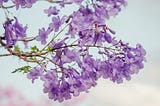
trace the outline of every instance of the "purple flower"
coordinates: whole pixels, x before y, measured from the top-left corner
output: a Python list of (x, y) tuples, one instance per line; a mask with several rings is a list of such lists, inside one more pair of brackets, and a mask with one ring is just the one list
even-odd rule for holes
[(53, 17), (52, 19), (52, 23), (50, 23), (49, 27), (55, 31), (55, 32), (59, 31), (59, 29), (64, 22), (65, 22), (66, 16), (63, 16), (60, 20), (60, 17), (58, 15), (57, 17)]
[[(61, 82), (60, 88), (59, 86), (60, 92), (61, 97), (64, 97), (65, 100), (71, 99), (70, 86), (70, 85), (67, 81), (63, 80)], [(60, 102), (64, 101), (62, 100), (64, 99), (60, 100)]]
[(34, 80), (39, 78), (39, 77), (43, 75), (45, 66), (43, 65), (40, 67), (38, 67), (31, 69), (27, 75), (27, 78), (32, 80), (32, 83), (34, 83)]
[(19, 23), (17, 18), (15, 18), (15, 23), (13, 24), (14, 30), (16, 34), (19, 38), (25, 38), (26, 36), (26, 34), (27, 26), (23, 27), (22, 24)]
[[(75, 11), (67, 18), (65, 16), (61, 18), (58, 14), (59, 10), (57, 10), (55, 6), (45, 10), (49, 17), (53, 14), (52, 21), (49, 25), (49, 28), (46, 30), (43, 28), (39, 30), (39, 34), (37, 38), (44, 45), (48, 36), (51, 31), (58, 32), (67, 19), (67, 24), (69, 24), (68, 34), (69, 36), (61, 36), (64, 38), (56, 39), (52, 39), (50, 44), (47, 46), (51, 48), (52, 53), (45, 56), (47, 57), (43, 61), (46, 66), (45, 71), (41, 74), (42, 69), (36, 68), (30, 71), (29, 78), (33, 81), (39, 77), (40, 77), (43, 82), (44, 90), (43, 88), (44, 93), (47, 93), (49, 98), (55, 101), (61, 102), (72, 98), (72, 96), (77, 96), (84, 92), (89, 92), (90, 87), (95, 87), (97, 84), (97, 80), (100, 78), (108, 79), (116, 83), (121, 83), (125, 80), (131, 80), (132, 75), (138, 73), (140, 69), (142, 69), (144, 64), (146, 52), (143, 47), (139, 44), (136, 45), (136, 47), (131, 47), (129, 44), (117, 39), (111, 35), (116, 33), (110, 29), (105, 23), (111, 16), (115, 16), (121, 11), (121, 7), (126, 5), (125, 0), (90, 0), (84, 5), (82, 0), (64, 0), (59, 3), (62, 7), (68, 4), (74, 3), (79, 5), (79, 10)], [(48, 64), (50, 61), (53, 65)], [(94, 54), (98, 54), (95, 58)], [(92, 5), (88, 4), (92, 3)]]
[(79, 5), (84, 1), (82, 0), (72, 0), (72, 2), (77, 4)]
[(34, 2), (35, 4), (36, 0), (12, 0), (12, 2), (16, 5), (16, 9), (19, 9), (20, 6), (23, 7), (31, 8)]
[(43, 29), (39, 29), (39, 33), (36, 39), (37, 41), (41, 41), (41, 45), (42, 43), (43, 45), (47, 43), (46, 38), (47, 40), (49, 33), (50, 35), (51, 30), (49, 29), (45, 30), (45, 28), (41, 28)]
[[(95, 26), (99, 25), (104, 24), (106, 19), (107, 19), (107, 15), (104, 9), (102, 8), (98, 8), (95, 4), (95, 11), (94, 11), (87, 6), (88, 7), (82, 7), (77, 11), (72, 14), (72, 16), (71, 25), (70, 23), (68, 34), (69, 34), (73, 37), (75, 37), (75, 35), (77, 35), (81, 33), (82, 33), (89, 34), (85, 32), (87, 32), (92, 33), (93, 31), (94, 28), (95, 30)], [(84, 36), (87, 37), (89, 36)], [(104, 15), (101, 15), (102, 14)]]
[(4, 3), (9, 1), (7, 0), (0, 0), (0, 6)]
[(96, 4), (94, 4), (93, 8), (94, 6), (95, 15), (101, 19), (104, 20), (104, 19), (108, 19), (109, 17), (109, 16), (106, 9), (103, 5), (101, 6), (100, 6)]
[(50, 6), (49, 9), (45, 9), (44, 11), (47, 15), (48, 13), (48, 16), (55, 15), (57, 15), (59, 11), (54, 5), (54, 7)]
[(107, 54), (108, 58), (106, 61), (99, 62), (98, 74), (99, 72), (103, 77), (104, 78), (109, 78), (111, 81), (119, 83), (122, 83), (124, 78), (127, 80), (130, 80), (132, 74), (136, 74), (140, 71), (139, 70), (143, 68), (143, 61), (145, 61), (145, 60), (144, 56), (146, 55), (145, 51), (141, 45), (137, 45), (136, 48), (133, 48), (126, 44), (121, 41), (120, 41), (119, 45), (116, 46), (117, 50), (119, 48), (123, 48), (125, 49), (120, 49), (119, 53), (109, 53), (109, 50)]
[(7, 20), (4, 25), (5, 32), (4, 35), (6, 42), (6, 47), (9, 47), (15, 45), (15, 43), (16, 43), (18, 38), (14, 32), (13, 28), (14, 30), (12, 23), (13, 20)]
[(73, 29), (74, 27), (74, 30), (78, 32), (81, 31), (85, 30), (89, 28), (92, 28), (92, 26), (94, 22), (94, 15), (92, 11), (88, 8), (81, 7), (80, 10), (81, 11), (74, 12), (72, 16), (72, 20), (71, 25)]
[(60, 92), (59, 91), (60, 81), (58, 79), (58, 75), (56, 71), (57, 70), (52, 69), (52, 70), (47, 71), (47, 73), (42, 76), (41, 75), (41, 80), (44, 81), (44, 93), (48, 93), (49, 98), (51, 99), (58, 100), (56, 99), (61, 99), (59, 94)]
[(69, 32), (67, 32), (73, 36), (71, 37), (73, 37), (81, 31), (84, 31), (89, 29), (93, 29), (96, 25), (97, 24), (99, 25), (104, 24), (107, 19), (109, 19), (109, 17), (117, 15), (118, 13), (121, 9), (121, 5), (126, 5), (126, 2), (123, 0), (97, 0), (100, 2), (98, 3), (91, 1), (93, 2), (93, 8), (91, 8), (87, 5), (88, 6), (80, 6), (80, 9), (72, 14), (72, 20), (69, 28)]
[(62, 47), (62, 46), (66, 44), (65, 41), (70, 37), (65, 37), (65, 38), (58, 42), (53, 41), (51, 45), (52, 48), (54, 49), (58, 49)]
[(63, 0), (60, 2), (60, 6), (64, 7), (66, 4), (70, 4), (74, 3), (70, 0)]
[(70, 63), (74, 61), (78, 62), (79, 64), (80, 60), (79, 58), (80, 54), (78, 51), (77, 51), (73, 49), (74, 50), (65, 49), (64, 51), (64, 55), (61, 56), (61, 60), (62, 59), (64, 63)]
[(5, 32), (4, 35), (6, 42), (6, 47), (9, 47), (15, 45), (15, 43), (16, 43), (18, 39), (25, 38), (26, 36), (26, 34), (27, 26), (23, 27), (22, 24), (19, 23), (17, 18), (15, 18), (15, 19), (15, 23), (13, 23), (14, 20), (12, 19), (13, 20), (9, 19), (7, 20), (4, 25)]

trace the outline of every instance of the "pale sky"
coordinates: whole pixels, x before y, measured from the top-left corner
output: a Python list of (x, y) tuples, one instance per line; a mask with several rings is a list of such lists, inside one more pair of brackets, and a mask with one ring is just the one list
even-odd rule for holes
[[(77, 106), (160, 106), (160, 54), (159, 56), (160, 50), (160, 9), (160, 0), (128, 0), (128, 6), (122, 9), (121, 13), (116, 17), (110, 20), (108, 24), (112, 29), (116, 31), (117, 35), (116, 36), (121, 39), (127, 42), (131, 43), (132, 46), (136, 45), (136, 43), (141, 43), (147, 51), (147, 62), (145, 63), (145, 67), (138, 75), (134, 75), (131, 81), (118, 85), (113, 83), (108, 80), (102, 80), (102, 79), (98, 81), (98, 85), (94, 88), (90, 89), (90, 93), (84, 95), (85, 100)], [(23, 61), (19, 60), (14, 57), (6, 57), (4, 58), (0, 58), (0, 84), (4, 86), (10, 85), (14, 86), (20, 90), (27, 96), (35, 101), (41, 95), (43, 95), (42, 90), (42, 83), (38, 81), (33, 85), (30, 80), (27, 79), (25, 75), (17, 73), (18, 74), (11, 74), (11, 71), (19, 66), (24, 65)], [(22, 21), (26, 24), (28, 23), (29, 27), (31, 27), (29, 34), (34, 33), (32, 34), (37, 34), (37, 28), (41, 28), (41, 26), (45, 26), (49, 22), (43, 14), (42, 11), (40, 12), (37, 10), (43, 10), (44, 8), (48, 8), (47, 3), (43, 4), (44, 3), (38, 3), (30, 10), (22, 10), (16, 14), (20, 19)], [(71, 8), (64, 12), (70, 12), (76, 8), (68, 7)], [(3, 16), (1, 15), (0, 18), (0, 25), (3, 21)], [(0, 28), (0, 34), (4, 33), (1, 30), (2, 26)], [(0, 9), (0, 14), (4, 13)], [(55, 105), (58, 106), (58, 104)], [(1, 48), (0, 51), (1, 53)]]

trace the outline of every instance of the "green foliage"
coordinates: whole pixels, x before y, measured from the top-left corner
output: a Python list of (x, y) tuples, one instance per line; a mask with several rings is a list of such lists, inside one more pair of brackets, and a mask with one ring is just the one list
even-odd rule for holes
[(49, 52), (53, 51), (53, 48), (50, 46), (48, 46), (47, 51)]
[(38, 61), (36, 57), (29, 57), (28, 59), (32, 61)]
[(12, 73), (20, 72), (27, 73), (31, 68), (31, 66), (25, 66), (18, 68), (13, 71)]
[(20, 53), (21, 52), (19, 46), (17, 45), (14, 46), (14, 51)]
[(45, 50), (48, 52), (52, 54), (53, 54), (53, 48), (51, 46), (47, 46), (49, 47)]
[(36, 47), (38, 46), (34, 46), (32, 47), (31, 48), (31, 53), (36, 53), (40, 50)]

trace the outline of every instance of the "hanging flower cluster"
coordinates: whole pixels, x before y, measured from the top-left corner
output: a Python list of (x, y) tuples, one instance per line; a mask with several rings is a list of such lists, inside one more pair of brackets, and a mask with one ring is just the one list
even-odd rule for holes
[[(123, 42), (122, 40), (118, 40), (112, 36), (116, 33), (106, 25), (106, 21), (110, 19), (110, 17), (116, 16), (121, 10), (121, 8), (127, 4), (125, 0), (52, 0), (47, 1), (53, 3), (60, 4), (58, 5), (53, 5), (43, 11), (49, 17), (53, 18), (47, 28), (40, 28), (37, 36), (31, 38), (26, 36), (27, 27), (20, 24), (17, 18), (11, 19), (8, 17), (4, 24), (4, 34), (0, 38), (0, 43), (4, 48), (8, 50), (9, 54), (4, 54), (0, 55), (1, 56), (9, 56), (14, 55), (27, 62), (32, 62), (38, 64), (35, 66), (25, 66), (17, 69), (13, 72), (22, 71), (27, 74), (27, 77), (32, 80), (32, 82), (39, 78), (44, 82), (44, 93), (47, 93), (50, 99), (61, 102), (65, 100), (70, 99), (74, 96), (78, 96), (82, 92), (88, 92), (90, 88), (96, 86), (96, 81), (100, 78), (110, 79), (112, 81), (118, 83), (122, 83), (124, 79), (129, 80), (131, 79), (131, 75), (136, 74), (143, 68), (143, 62), (145, 61), (145, 57), (146, 53), (143, 47), (139, 44), (136, 45), (136, 47), (132, 47), (127, 43)], [(38, 2), (38, 0), (12, 0), (14, 5), (9, 7), (5, 7), (4, 5), (8, 0), (0, 0), (0, 7), (3, 9), (13, 8), (16, 7), (16, 9), (25, 8), (31, 8), (34, 3)], [(27, 52), (22, 51), (17, 45), (19, 41), (23, 41), (26, 45), (31, 41), (40, 42), (44, 47), (39, 49), (36, 45), (31, 47), (31, 51)], [(68, 5), (73, 5), (73, 4), (77, 5), (79, 9), (71, 14), (60, 15), (61, 10)], [(51, 40), (48, 38), (52, 38)]]

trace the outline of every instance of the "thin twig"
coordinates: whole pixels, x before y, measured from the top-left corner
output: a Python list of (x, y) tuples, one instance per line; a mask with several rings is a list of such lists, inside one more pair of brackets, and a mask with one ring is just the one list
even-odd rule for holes
[(4, 5), (0, 6), (0, 8), (7, 9), (13, 8), (17, 5), (6, 6), (2, 6)]
[(46, 1), (52, 3), (61, 3), (63, 1), (61, 0), (36, 0), (39, 1)]
[(55, 39), (55, 38), (59, 36), (69, 24), (67, 24), (63, 29), (56, 34), (57, 35), (53, 37), (49, 43), (48, 42), (46, 46), (44, 46), (44, 47), (41, 51), (41, 52), (45, 50), (45, 48), (49, 46)]
[(11, 56), (13, 54), (0, 54), (0, 57), (7, 56)]
[(32, 41), (36, 39), (36, 37), (30, 37), (26, 38), (21, 38), (17, 40), (19, 41), (28, 42)]

